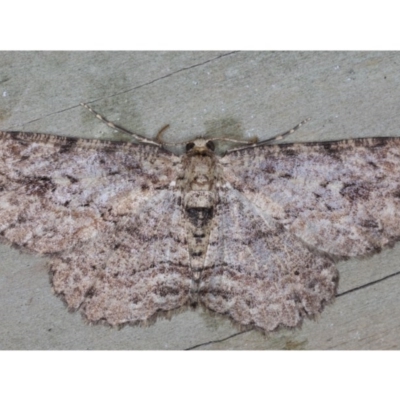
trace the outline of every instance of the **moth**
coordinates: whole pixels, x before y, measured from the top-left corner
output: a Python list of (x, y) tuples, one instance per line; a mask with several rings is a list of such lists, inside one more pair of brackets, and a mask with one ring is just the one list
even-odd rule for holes
[[(53, 291), (64, 299), (70, 310), (81, 310), (89, 322), (103, 322), (115, 326), (132, 323), (147, 324), (161, 314), (165, 315), (197, 305), (228, 317), (242, 327), (254, 327), (268, 332), (281, 326), (296, 327), (306, 317), (314, 317), (336, 296), (338, 273), (335, 264), (338, 260), (372, 254), (392, 245), (400, 238), (400, 138), (384, 137), (321, 142), (291, 143), (275, 143), (282, 137), (298, 128), (300, 124), (284, 134), (263, 142), (246, 142), (220, 156), (214, 152), (216, 140), (235, 141), (228, 138), (212, 140), (201, 138), (185, 143), (186, 152), (179, 157), (167, 149), (169, 144), (163, 141), (160, 134), (153, 140), (131, 133), (138, 143), (83, 139), (25, 132), (0, 132), (0, 233), (2, 241), (47, 256)], [(108, 126), (128, 132), (98, 115)]]

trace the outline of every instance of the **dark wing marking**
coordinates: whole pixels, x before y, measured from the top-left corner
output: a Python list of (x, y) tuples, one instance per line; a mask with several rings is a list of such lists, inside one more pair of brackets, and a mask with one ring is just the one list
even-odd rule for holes
[(190, 281), (182, 211), (179, 205), (180, 194), (173, 184), (180, 173), (180, 159), (154, 146), (69, 138), (38, 134), (0, 132), (0, 234), (4, 241), (50, 256), (54, 290), (63, 296), (71, 309), (80, 307), (91, 321), (104, 320), (114, 325), (128, 322), (145, 321), (158, 311), (174, 309), (187, 301)]
[(312, 247), (340, 258), (372, 253), (392, 244), (400, 238), (400, 138), (368, 138), (333, 142), (286, 144), (265, 146), (233, 152), (220, 160), (223, 177), (246, 197), (260, 210), (281, 223), (287, 230)]
[(200, 301), (207, 307), (216, 312), (229, 315), (232, 319), (242, 325), (254, 326), (270, 331), (281, 325), (293, 327), (298, 325), (305, 316), (312, 316), (320, 312), (325, 304), (334, 298), (337, 282), (337, 271), (329, 257), (318, 255), (308, 249), (293, 235), (285, 230), (282, 225), (271, 217), (263, 215), (254, 205), (235, 189), (227, 187), (219, 192), (220, 201), (215, 210), (215, 228), (211, 233), (206, 262), (206, 268), (203, 272), (199, 296)]

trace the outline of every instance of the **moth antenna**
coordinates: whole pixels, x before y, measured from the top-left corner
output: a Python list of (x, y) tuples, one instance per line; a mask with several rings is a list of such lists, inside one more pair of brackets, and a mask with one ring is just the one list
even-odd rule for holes
[(258, 137), (255, 136), (247, 140), (241, 140), (224, 137), (212, 139), (209, 140), (218, 141), (222, 141), (235, 143), (244, 144), (251, 144), (258, 143)]
[[(150, 139), (144, 137), (128, 130), (111, 122), (104, 117), (100, 114), (98, 113), (88, 105), (84, 103), (80, 103), (80, 105), (87, 109), (95, 115), (98, 119), (109, 127), (113, 129), (115, 129), (123, 133), (128, 134), (135, 138), (135, 139), (141, 143), (145, 143), (154, 145), (160, 147), (163, 145), (157, 141), (154, 141)], [(161, 129), (157, 136), (164, 130), (168, 128), (169, 124)]]
[(271, 138), (261, 141), (254, 142), (254, 143), (247, 146), (236, 148), (229, 150), (226, 152), (227, 154), (235, 151), (244, 149), (249, 148), (256, 147), (267, 144), (268, 143), (281, 140), (297, 131), (300, 127), (306, 123), (311, 120), (311, 118), (307, 118), (291, 129), (285, 132)]
[(307, 118), (291, 129), (272, 138), (271, 138), (258, 142), (257, 145), (265, 144), (266, 143), (275, 141), (279, 141), (292, 134), (296, 131), (303, 125), (309, 121), (311, 120), (311, 118)]

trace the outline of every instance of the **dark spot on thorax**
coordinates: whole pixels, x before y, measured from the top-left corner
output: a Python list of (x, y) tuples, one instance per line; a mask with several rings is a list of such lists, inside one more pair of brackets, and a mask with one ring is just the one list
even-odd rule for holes
[(191, 207), (193, 208), (187, 208), (186, 211), (187, 214), (189, 219), (193, 225), (198, 226), (203, 226), (207, 224), (210, 219), (212, 219), (213, 215), (213, 208), (207, 208), (195, 207), (197, 208)]

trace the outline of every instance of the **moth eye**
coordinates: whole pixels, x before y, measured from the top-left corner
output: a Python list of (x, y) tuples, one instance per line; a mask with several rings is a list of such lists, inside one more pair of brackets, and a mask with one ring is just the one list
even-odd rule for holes
[(206, 144), (206, 146), (209, 150), (214, 151), (215, 149), (215, 145), (213, 141), (208, 141)]
[(186, 151), (189, 151), (194, 148), (195, 144), (192, 142), (191, 142), (187, 144), (186, 147)]

